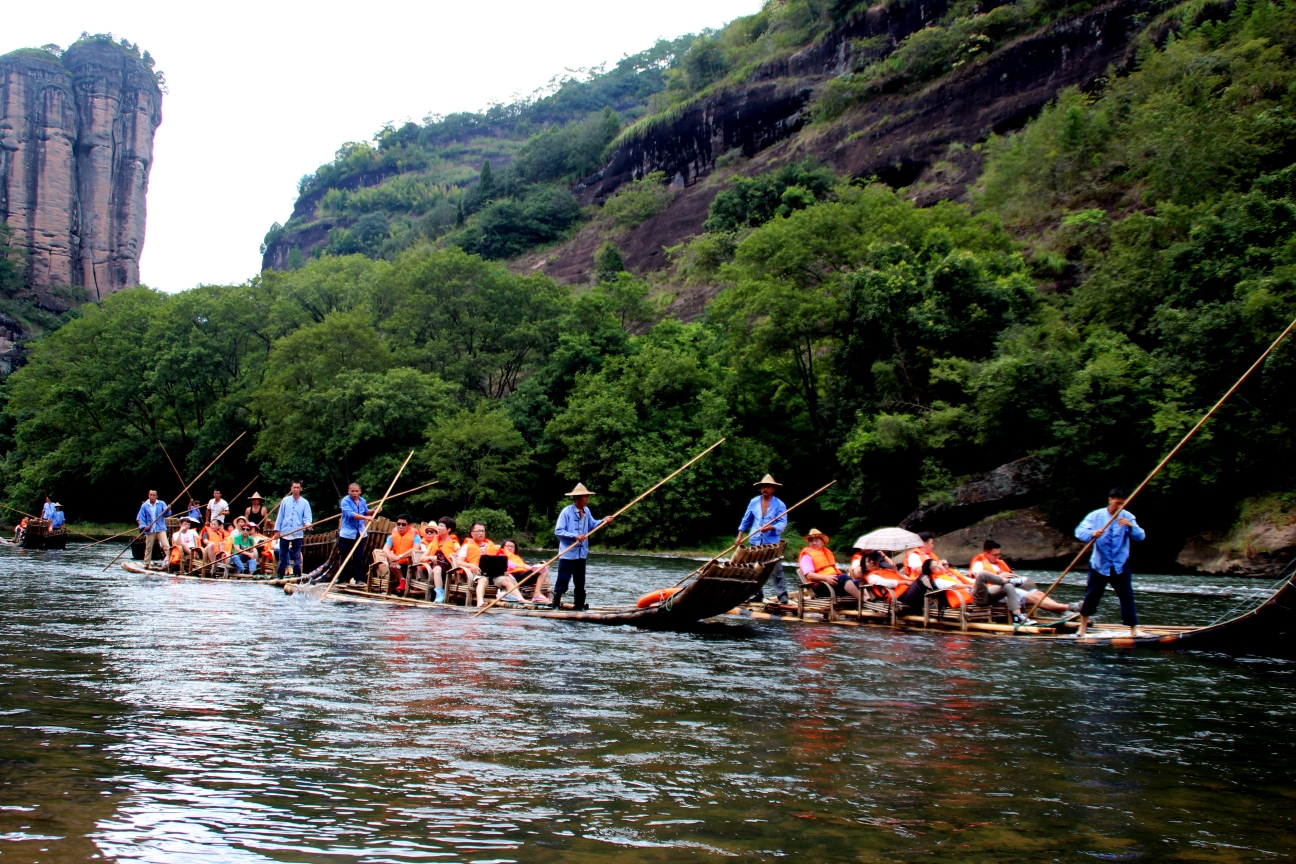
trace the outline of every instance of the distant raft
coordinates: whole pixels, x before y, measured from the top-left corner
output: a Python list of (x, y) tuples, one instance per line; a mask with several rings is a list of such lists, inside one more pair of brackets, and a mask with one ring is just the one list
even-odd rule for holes
[(30, 519), (26, 528), (23, 533), (20, 544), (22, 548), (32, 550), (61, 550), (65, 548), (67, 541), (67, 530), (63, 527), (51, 529), (49, 520), (41, 519)]

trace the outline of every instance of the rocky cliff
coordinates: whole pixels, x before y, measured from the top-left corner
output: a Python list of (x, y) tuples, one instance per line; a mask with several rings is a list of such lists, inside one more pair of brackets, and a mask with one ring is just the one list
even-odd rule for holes
[(15, 242), (28, 253), (28, 279), (45, 303), (59, 305), (49, 292), (60, 285), (83, 286), (92, 300), (139, 282), (139, 260), (145, 236), (146, 194), (155, 131), (161, 121), (161, 90), (150, 67), (131, 49), (107, 40), (87, 39), (72, 46), (60, 57), (42, 50), (21, 50), (0, 57), (0, 216), (14, 231)]

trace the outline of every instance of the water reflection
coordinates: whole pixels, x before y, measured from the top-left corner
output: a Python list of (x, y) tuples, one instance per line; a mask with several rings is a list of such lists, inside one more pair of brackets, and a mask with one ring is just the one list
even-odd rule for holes
[[(1019, 643), (968, 636), (737, 621), (706, 623), (687, 633), (659, 633), (500, 616), (486, 618), (357, 604), (320, 604), (260, 586), (196, 584), (99, 570), (112, 553), (31, 554), (0, 549), (4, 704), (0, 706), (0, 853), (15, 860), (274, 861), (562, 861), (615, 856), (630, 861), (797, 856), (822, 862), (969, 856), (975, 860), (1245, 860), (1293, 854), (1292, 669), (1286, 662)], [(1209, 621), (1257, 587), (1213, 578), (1139, 577), (1141, 612), (1148, 621)], [(624, 603), (691, 570), (693, 561), (601, 558), (590, 566), (593, 597)], [(1079, 586), (1067, 581), (1061, 596), (1078, 598)]]

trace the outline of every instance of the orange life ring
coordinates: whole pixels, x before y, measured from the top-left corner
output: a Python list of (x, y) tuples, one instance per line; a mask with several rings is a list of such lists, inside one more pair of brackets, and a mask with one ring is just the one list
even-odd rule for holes
[(663, 602), (681, 590), (677, 587), (672, 587), (656, 590), (644, 595), (637, 601), (637, 608), (643, 609), (659, 603)]

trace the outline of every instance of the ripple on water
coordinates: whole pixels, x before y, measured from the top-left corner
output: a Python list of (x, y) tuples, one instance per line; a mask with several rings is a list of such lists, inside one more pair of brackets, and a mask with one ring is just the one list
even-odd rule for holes
[[(1294, 854), (1292, 663), (1264, 659), (1099, 651), (971, 637), (723, 620), (677, 633), (349, 604), (322, 603), (253, 585), (212, 585), (100, 571), (112, 552), (37, 555), (0, 548), (2, 626), (0, 732), (8, 767), (0, 793), (0, 853), (51, 860), (226, 861), (555, 861), (616, 856), (627, 861), (798, 856), (823, 861), (964, 855), (993, 861), (1201, 858), (1230, 862)], [(1181, 623), (1209, 621), (1261, 587), (1217, 578), (1140, 576), (1137, 585), (1145, 619)], [(628, 602), (697, 566), (685, 559), (606, 557), (591, 561), (592, 591), (601, 602)], [(1082, 582), (1069, 577), (1058, 592), (1074, 600)]]

